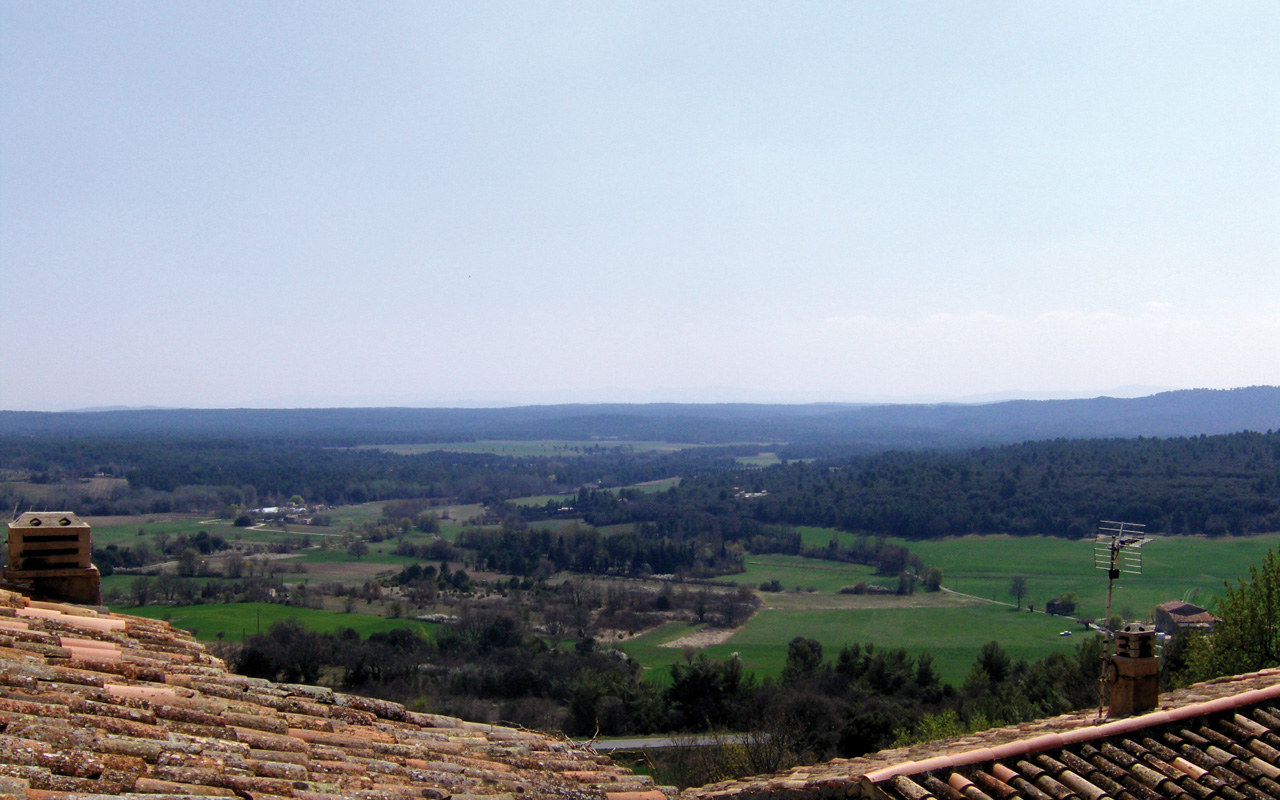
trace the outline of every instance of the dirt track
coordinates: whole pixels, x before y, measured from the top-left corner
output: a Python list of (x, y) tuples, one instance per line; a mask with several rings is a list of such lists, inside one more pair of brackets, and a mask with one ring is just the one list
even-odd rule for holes
[(680, 649), (686, 647), (701, 649), (726, 642), (740, 630), (740, 628), (726, 629), (716, 629), (705, 627), (672, 641), (659, 645), (660, 647)]

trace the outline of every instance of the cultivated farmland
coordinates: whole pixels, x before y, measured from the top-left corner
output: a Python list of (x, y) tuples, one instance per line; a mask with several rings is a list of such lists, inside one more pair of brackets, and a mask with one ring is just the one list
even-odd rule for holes
[[(761, 675), (777, 675), (785, 662), (788, 641), (798, 635), (818, 640), (831, 658), (847, 643), (873, 644), (879, 648), (905, 648), (914, 655), (928, 650), (945, 681), (962, 683), (983, 644), (996, 639), (1015, 658), (1039, 659), (1053, 652), (1074, 650), (1079, 637), (1060, 635), (1063, 630), (1084, 633), (1083, 627), (1069, 619), (1025, 611), (1027, 601), (1042, 610), (1045, 601), (1072, 590), (1082, 598), (1077, 614), (1101, 619), (1105, 613), (1106, 575), (1093, 567), (1093, 540), (1072, 541), (1042, 537), (975, 536), (925, 542), (888, 541), (909, 547), (929, 565), (943, 569), (945, 588), (974, 597), (946, 592), (898, 596), (837, 594), (841, 588), (865, 581), (893, 587), (895, 578), (875, 575), (872, 567), (782, 555), (746, 556), (746, 572), (721, 580), (754, 586), (776, 580), (785, 588), (782, 593), (760, 592), (765, 604), (729, 641), (705, 649), (707, 656), (722, 659), (736, 652), (746, 667)], [(1144, 575), (1123, 577), (1116, 585), (1112, 611), (1129, 619), (1150, 619), (1154, 606), (1169, 599), (1191, 598), (1210, 607), (1225, 582), (1246, 576), (1270, 548), (1280, 545), (1280, 534), (1224, 539), (1197, 537), (1161, 537), (1144, 548)], [(684, 657), (680, 650), (657, 646), (686, 634), (690, 626), (669, 625), (626, 643), (621, 647), (647, 667), (654, 680), (665, 680), (671, 665)], [(803, 529), (806, 546), (823, 545), (833, 536), (845, 544), (853, 535), (820, 528)], [(1017, 574), (1026, 577), (1029, 591), (1021, 613), (1014, 610), (1008, 584)]]

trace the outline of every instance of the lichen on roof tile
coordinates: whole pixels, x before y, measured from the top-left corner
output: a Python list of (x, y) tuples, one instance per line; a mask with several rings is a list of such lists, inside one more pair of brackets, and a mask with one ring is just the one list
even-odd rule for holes
[[(62, 800), (114, 797), (182, 798), (219, 796), (325, 798), (535, 799), (587, 800), (652, 800), (675, 795), (584, 747), (553, 737), (411, 711), (398, 704), (336, 692), (328, 688), (272, 682), (233, 674), (190, 635), (163, 622), (116, 615), (57, 603), (30, 603), (20, 595), (0, 589), (0, 795)], [(554, 754), (554, 758), (530, 758), (531, 753)]]

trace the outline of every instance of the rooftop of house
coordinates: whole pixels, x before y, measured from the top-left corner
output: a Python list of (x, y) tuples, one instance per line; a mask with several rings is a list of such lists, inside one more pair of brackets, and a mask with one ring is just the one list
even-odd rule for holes
[(1167, 613), (1171, 618), (1180, 623), (1200, 623), (1211, 624), (1217, 621), (1216, 617), (1206, 609), (1185, 601), (1176, 600), (1161, 604), (1156, 607), (1157, 612)]
[(1096, 709), (860, 757), (795, 768), (779, 774), (726, 782), (684, 791), (681, 800), (757, 800), (761, 798), (909, 800), (1280, 800), (1280, 670), (1274, 669), (1205, 682), (1162, 695), (1158, 711), (1099, 723)]
[(344, 694), (320, 687), (282, 684), (235, 675), (190, 635), (163, 622), (100, 612), (79, 606), (31, 601), (22, 595), (0, 589), (0, 798), (17, 796), (53, 800), (86, 800), (103, 797), (292, 797), (307, 800), (430, 798), (556, 798), (560, 800), (667, 800), (674, 792), (618, 766), (592, 749), (555, 736), (413, 712), (398, 704)]
[[(423, 797), (444, 800), (555, 798), (559, 800), (670, 800), (674, 791), (630, 772), (592, 749), (554, 736), (413, 712), (398, 704), (339, 693), (320, 687), (284, 684), (235, 675), (191, 636), (162, 622), (107, 613), (73, 605), (35, 601), (0, 589), (0, 796), (52, 800), (93, 800), (117, 796), (159, 799), (214, 797), (392, 800)], [(680, 800), (758, 800), (762, 798), (915, 800), (1280, 800), (1280, 669), (1206, 682), (1161, 696), (1159, 711), (1099, 724), (1094, 710), (974, 734), (687, 790)]]

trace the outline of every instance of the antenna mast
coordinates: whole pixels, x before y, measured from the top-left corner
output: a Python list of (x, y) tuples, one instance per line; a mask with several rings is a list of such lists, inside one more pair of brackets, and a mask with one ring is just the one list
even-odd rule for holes
[(1152, 540), (1145, 532), (1145, 524), (1101, 520), (1095, 541), (1094, 556), (1095, 567), (1108, 572), (1108, 583), (1106, 613), (1103, 624), (1103, 629), (1108, 641), (1106, 650), (1102, 656), (1103, 666), (1099, 690), (1099, 720), (1103, 719), (1107, 682), (1107, 669), (1114, 654), (1115, 644), (1115, 634), (1110, 629), (1113, 589), (1115, 581), (1123, 574), (1142, 575), (1142, 557), (1140, 548)]

